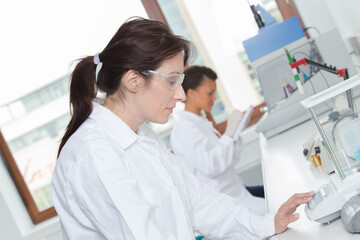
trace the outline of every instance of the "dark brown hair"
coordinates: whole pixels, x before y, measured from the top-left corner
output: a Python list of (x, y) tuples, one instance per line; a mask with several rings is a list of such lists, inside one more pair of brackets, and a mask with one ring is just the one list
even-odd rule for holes
[(71, 136), (89, 116), (92, 111), (92, 99), (96, 97), (98, 90), (108, 95), (112, 94), (119, 90), (122, 77), (128, 70), (135, 70), (146, 79), (150, 78), (144, 73), (148, 70), (155, 70), (166, 60), (176, 55), (182, 51), (184, 55), (184, 66), (187, 62), (190, 54), (190, 42), (179, 36), (174, 35), (168, 27), (160, 22), (136, 17), (131, 18), (122, 25), (99, 56), (102, 66), (99, 72), (96, 81), (96, 65), (93, 61), (94, 57), (90, 56), (80, 59), (71, 75), (70, 92), (70, 100), (72, 116), (65, 133), (61, 141), (58, 152), (58, 157), (61, 150), (67, 141)]
[(182, 85), (186, 95), (189, 89), (194, 89), (198, 88), (202, 84), (204, 77), (205, 76), (210, 79), (214, 81), (217, 79), (217, 74), (211, 69), (207, 67), (194, 65), (188, 68), (184, 71), (185, 77)]

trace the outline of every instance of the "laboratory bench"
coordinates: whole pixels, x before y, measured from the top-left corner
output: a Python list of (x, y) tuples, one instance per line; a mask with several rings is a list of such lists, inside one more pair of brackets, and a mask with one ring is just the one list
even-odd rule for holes
[[(268, 212), (275, 213), (280, 206), (296, 192), (305, 192), (315, 190), (324, 184), (329, 183), (329, 176), (319, 167), (315, 168), (312, 163), (304, 158), (302, 153), (303, 147), (303, 143), (316, 133), (316, 129), (314, 123), (309, 120), (287, 131), (267, 139), (261, 134), (259, 138), (262, 155), (262, 169), (267, 207)], [(301, 205), (297, 210), (301, 217), (295, 222), (290, 224), (288, 230), (281, 234), (269, 238), (272, 240), (281, 240), (286, 239), (297, 240), (295, 239), (308, 240), (333, 240), (337, 240), (360, 239), (360, 234), (352, 234), (346, 231), (340, 218), (335, 220), (329, 224), (323, 224), (311, 221), (307, 217), (305, 213), (305, 205)]]

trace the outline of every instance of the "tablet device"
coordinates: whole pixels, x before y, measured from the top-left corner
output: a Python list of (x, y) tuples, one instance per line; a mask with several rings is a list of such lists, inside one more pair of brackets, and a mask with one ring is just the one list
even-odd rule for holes
[(253, 106), (251, 105), (246, 112), (244, 116), (237, 127), (236, 131), (234, 135), (233, 139), (238, 139), (240, 137), (240, 133), (245, 129), (249, 122), (253, 111)]

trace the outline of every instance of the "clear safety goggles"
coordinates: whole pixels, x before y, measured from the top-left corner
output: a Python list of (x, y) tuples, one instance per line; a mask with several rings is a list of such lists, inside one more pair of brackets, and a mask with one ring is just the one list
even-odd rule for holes
[(159, 75), (160, 77), (161, 82), (170, 90), (175, 90), (178, 86), (182, 84), (185, 76), (185, 74), (171, 73), (163, 73), (150, 70), (148, 70), (143, 74), (149, 73), (153, 75)]

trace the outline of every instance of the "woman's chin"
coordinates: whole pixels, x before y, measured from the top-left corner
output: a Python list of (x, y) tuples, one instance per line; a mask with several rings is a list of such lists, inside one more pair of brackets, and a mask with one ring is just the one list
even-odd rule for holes
[(168, 122), (169, 120), (169, 116), (168, 116), (165, 118), (166, 117), (155, 119), (152, 121), (151, 122), (158, 124), (164, 124)]

